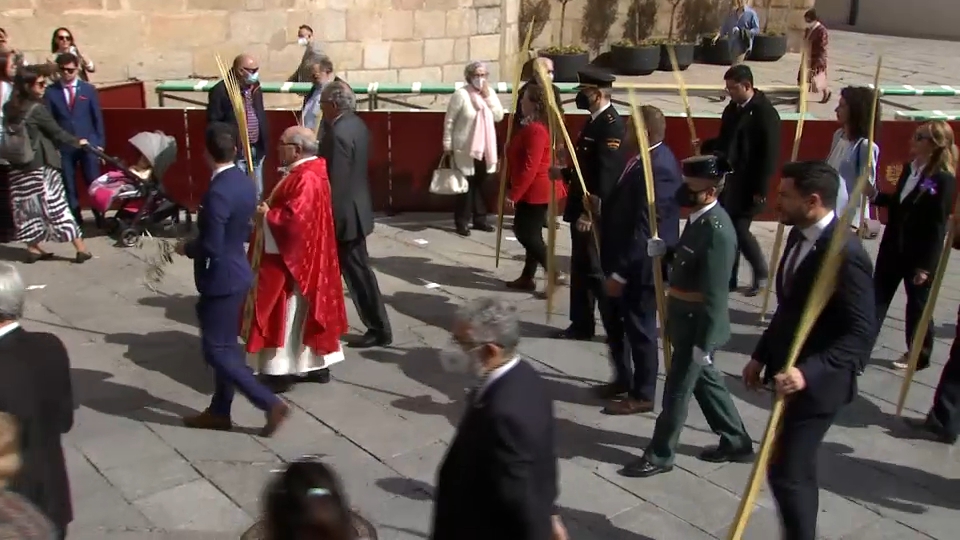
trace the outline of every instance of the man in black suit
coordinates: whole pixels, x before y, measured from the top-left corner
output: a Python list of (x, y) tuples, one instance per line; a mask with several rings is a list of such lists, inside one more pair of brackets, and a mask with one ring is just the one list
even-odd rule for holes
[(341, 81), (334, 81), (327, 84), (322, 91), (320, 99), (324, 126), (319, 156), (326, 160), (331, 186), (331, 196), (341, 272), (357, 311), (368, 331), (350, 346), (358, 348), (389, 345), (392, 341), (392, 332), (376, 277), (370, 265), (365, 239), (374, 229), (374, 220), (368, 174), (369, 133), (364, 123), (355, 113), (356, 99), (349, 85)]
[(606, 308), (606, 300), (603, 288), (604, 276), (600, 263), (595, 231), (585, 206), (584, 196), (589, 195), (600, 201), (607, 197), (623, 171), (624, 162), (620, 146), (625, 133), (625, 123), (611, 103), (610, 97), (615, 77), (599, 68), (588, 66), (579, 72), (579, 92), (576, 97), (577, 108), (588, 112), (591, 118), (582, 130), (575, 144), (575, 151), (588, 195), (584, 193), (572, 165), (559, 171), (564, 181), (570, 186), (562, 219), (570, 224), (571, 244), (570, 277), (570, 325), (557, 336), (564, 339), (589, 340), (593, 338), (595, 331), (594, 313), (598, 303), (602, 313)]
[(554, 509), (558, 493), (558, 465), (555, 450), (553, 402), (543, 380), (532, 366), (518, 356), (517, 349), (520, 339), (519, 318), (514, 304), (498, 298), (484, 297), (472, 301), (459, 310), (453, 324), (453, 345), (441, 355), (442, 366), (448, 371), (471, 375), (474, 385), (467, 397), (469, 403), (438, 472), (431, 540), (487, 540), (491, 539), (542, 540), (566, 537)]
[[(736, 231), (739, 250), (752, 268), (753, 276), (751, 284), (743, 293), (747, 296), (756, 296), (765, 286), (768, 275), (766, 258), (758, 242), (750, 230), (753, 218), (763, 210), (770, 182), (778, 167), (780, 151), (780, 116), (763, 92), (755, 90), (752, 70), (744, 64), (729, 68), (724, 77), (727, 91), (731, 100), (722, 113), (720, 133), (717, 138), (703, 142), (703, 153), (715, 153), (725, 156), (735, 170), (729, 176), (720, 201), (732, 220)], [(739, 255), (735, 261), (730, 280), (730, 291), (738, 289)]]
[(23, 315), (26, 292), (22, 279), (14, 266), (0, 262), (0, 356), (3, 360), (3, 370), (0, 376), (0, 411), (13, 415), (19, 424), (22, 465), (8, 488), (26, 498), (45, 514), (58, 529), (58, 538), (65, 538), (67, 528), (73, 517), (69, 485), (61, 439), (72, 428), (74, 407), (70, 374), (70, 361), (64, 345), (54, 334), (27, 331), (18, 324)]
[[(258, 200), (263, 197), (263, 178), (262, 169), (264, 160), (267, 153), (268, 127), (259, 80), (259, 64), (254, 56), (247, 54), (241, 54), (235, 58), (232, 69), (235, 77), (240, 86), (244, 104), (248, 135), (251, 148), (253, 165), (248, 164), (241, 150), (235, 163), (248, 175), (251, 166), (256, 180)], [(220, 81), (211, 88), (208, 93), (207, 116), (208, 123), (221, 122), (235, 126), (239, 125), (224, 82)]]
[[(777, 309), (743, 372), (743, 379), (747, 386), (755, 388), (761, 385), (761, 371), (765, 371), (765, 382), (774, 381), (777, 394), (788, 398), (779, 435), (776, 439), (767, 478), (780, 512), (785, 540), (815, 540), (818, 508), (817, 455), (824, 436), (841, 408), (852, 401), (857, 393), (857, 373), (869, 359), (876, 337), (876, 324), (871, 261), (859, 240), (846, 226), (839, 226), (834, 210), (839, 183), (836, 171), (823, 161), (788, 163), (783, 167), (777, 205), (781, 222), (792, 227), (777, 275)], [(835, 288), (804, 344), (794, 368), (783, 369), (810, 295), (832, 238), (836, 234), (843, 234), (842, 261), (837, 271)]]
[[(626, 394), (625, 398), (610, 402), (603, 411), (608, 414), (622, 415), (650, 412), (654, 406), (658, 366), (658, 336), (653, 261), (647, 254), (647, 241), (651, 238), (646, 184), (641, 156), (638, 152), (627, 164), (616, 185), (600, 205), (601, 266), (606, 277), (605, 287), (609, 308), (603, 315), (615, 377), (613, 381), (596, 389), (602, 399), (611, 399)], [(658, 234), (671, 249), (675, 246), (679, 237), (679, 205), (675, 198), (676, 191), (683, 182), (679, 162), (664, 141), (666, 122), (662, 111), (653, 106), (643, 106), (641, 110), (648, 133), (657, 213)], [(626, 136), (631, 148), (638, 148), (634, 131), (629, 131)]]

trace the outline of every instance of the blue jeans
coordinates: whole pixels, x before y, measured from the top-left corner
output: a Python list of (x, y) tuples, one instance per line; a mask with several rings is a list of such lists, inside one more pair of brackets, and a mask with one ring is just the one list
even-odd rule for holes
[[(252, 147), (251, 150), (254, 166), (253, 170), (257, 191), (257, 196), (258, 200), (262, 200), (263, 196), (263, 165), (265, 156), (259, 154), (262, 154), (256, 147)], [(246, 159), (242, 157), (237, 159), (236, 164), (244, 173), (249, 175), (249, 170)]]

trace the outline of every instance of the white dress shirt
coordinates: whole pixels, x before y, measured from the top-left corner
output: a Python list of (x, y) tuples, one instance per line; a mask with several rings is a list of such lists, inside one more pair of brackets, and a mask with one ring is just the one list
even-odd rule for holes
[(784, 268), (784, 274), (793, 273), (800, 264), (810, 252), (824, 231), (835, 218), (835, 211), (830, 211), (816, 223), (810, 226), (800, 230), (801, 234), (801, 238), (795, 245), (785, 261), (792, 263), (791, 268)]
[(916, 163), (911, 163), (911, 172), (907, 179), (904, 181), (904, 185), (900, 193), (900, 202), (904, 201), (909, 194), (916, 189), (920, 181), (920, 178), (924, 167)]
[(474, 396), (474, 400), (478, 400), (487, 389), (498, 379), (507, 373), (519, 363), (521, 357), (517, 356), (490, 372), (484, 380)]
[[(70, 108), (74, 105), (73, 101), (77, 100), (78, 84), (79, 79), (75, 79), (72, 83), (66, 83), (61, 81), (63, 88), (63, 92), (65, 101)], [(71, 88), (74, 94), (71, 97)]]
[(612, 106), (612, 103), (608, 102), (607, 104), (603, 106), (599, 109), (591, 114), (591, 121), (597, 119), (604, 111)]
[(717, 200), (713, 201), (702, 208), (690, 214), (688, 218), (688, 225), (693, 223), (700, 219), (702, 216), (718, 204)]

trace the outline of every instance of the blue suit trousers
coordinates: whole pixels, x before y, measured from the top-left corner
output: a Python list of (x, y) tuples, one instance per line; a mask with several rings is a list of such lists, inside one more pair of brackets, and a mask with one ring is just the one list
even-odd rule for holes
[(85, 185), (88, 186), (102, 174), (98, 158), (91, 153), (80, 149), (61, 150), (61, 158), (62, 176), (66, 191), (67, 201), (71, 210), (75, 215), (79, 215), (80, 206), (77, 185), (77, 169), (81, 170), (84, 177)]

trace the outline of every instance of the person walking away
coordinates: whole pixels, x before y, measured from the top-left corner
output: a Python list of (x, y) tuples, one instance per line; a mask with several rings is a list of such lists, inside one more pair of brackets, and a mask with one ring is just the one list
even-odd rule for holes
[[(767, 260), (750, 228), (753, 220), (765, 207), (768, 188), (779, 163), (781, 123), (779, 114), (763, 92), (755, 89), (752, 71), (747, 65), (731, 67), (724, 75), (726, 90), (732, 99), (722, 112), (720, 132), (717, 138), (703, 142), (702, 149), (705, 154), (715, 153), (724, 155), (734, 170), (727, 178), (720, 202), (733, 221), (739, 251), (751, 266), (753, 274), (752, 282), (744, 292), (745, 297), (756, 296), (765, 286), (768, 275)], [(735, 260), (729, 283), (731, 292), (738, 289), (739, 255)]]
[(624, 467), (619, 474), (630, 477), (649, 477), (673, 470), (679, 436), (685, 423), (691, 397), (699, 404), (711, 430), (720, 436), (720, 444), (700, 452), (699, 459), (713, 463), (750, 462), (753, 458), (752, 442), (720, 373), (714, 365), (715, 354), (731, 336), (728, 306), (728, 292), (725, 281), (736, 254), (736, 238), (731, 219), (716, 200), (724, 188), (725, 177), (732, 171), (723, 157), (708, 155), (689, 158), (682, 162), (684, 182), (675, 195), (679, 204), (692, 212), (675, 249), (668, 253), (665, 241), (651, 238), (648, 242), (648, 256), (670, 255), (673, 259), (668, 293), (667, 320), (684, 322), (667, 326), (673, 351), (664, 389), (663, 408), (657, 419), (653, 435), (642, 457)]
[(517, 349), (520, 342), (520, 320), (515, 306), (501, 298), (483, 297), (469, 302), (457, 311), (453, 324), (451, 346), (441, 352), (442, 365), (450, 372), (471, 375), (473, 387), (467, 397), (467, 408), (438, 471), (430, 540), (482, 540), (498, 538), (541, 540), (567, 537), (555, 510), (558, 491), (558, 462), (556, 458), (553, 403), (543, 379), (533, 367), (519, 356)]
[(519, 279), (505, 283), (508, 289), (532, 292), (536, 290), (535, 277), (538, 266), (547, 271), (549, 254), (543, 238), (543, 225), (547, 219), (552, 189), (558, 202), (566, 196), (565, 186), (558, 180), (552, 180), (549, 176), (552, 155), (552, 143), (548, 126), (548, 109), (543, 88), (538, 85), (531, 85), (527, 87), (520, 105), (525, 124), (513, 136), (507, 149), (510, 184), (507, 203), (514, 208), (514, 231), (517, 239), (526, 251), (524, 266)]
[(468, 64), (464, 70), (465, 85), (455, 91), (450, 99), (444, 119), (444, 126), (442, 143), (444, 152), (452, 156), (452, 165), (467, 178), (468, 192), (456, 196), (454, 218), (456, 233), (462, 236), (469, 236), (471, 219), (474, 229), (487, 232), (494, 232), (494, 227), (488, 223), (487, 209), (483, 197), (483, 186), (488, 176), (497, 170), (497, 140), (495, 124), (503, 119), (504, 113), (500, 100), (488, 82), (489, 71), (484, 63), (475, 61)]
[(327, 56), (323, 51), (320, 42), (314, 40), (314, 34), (313, 29), (309, 26), (304, 24), (298, 28), (297, 37), (297, 45), (304, 48), (304, 53), (296, 70), (287, 78), (287, 82), (311, 82), (311, 66), (315, 65), (320, 59)]
[[(624, 162), (620, 146), (625, 134), (625, 123), (610, 102), (612, 87), (615, 77), (599, 68), (587, 66), (578, 73), (579, 84), (576, 99), (577, 109), (589, 111), (590, 119), (581, 131), (575, 144), (575, 151), (587, 190), (597, 202), (606, 199), (623, 171)], [(568, 199), (564, 209), (563, 220), (570, 224), (571, 244), (570, 281), (570, 326), (556, 335), (562, 339), (591, 340), (595, 333), (595, 312), (598, 302), (602, 314), (607, 309), (603, 285), (603, 273), (600, 263), (595, 231), (586, 207), (586, 198), (575, 171), (571, 166), (552, 173), (560, 175), (568, 187)], [(592, 207), (590, 214), (598, 209)]]
[[(77, 47), (72, 33), (68, 28), (60, 27), (53, 32), (51, 39), (51, 55), (48, 57), (47, 62), (55, 65), (59, 56), (66, 53), (73, 54), (77, 59), (78, 75), (79, 79), (85, 82), (89, 82), (89, 74), (95, 72), (95, 66), (94, 62), (80, 52)], [(52, 78), (56, 78), (60, 76), (60, 72), (52, 73)]]
[(318, 147), (314, 132), (308, 128), (295, 126), (287, 129), (279, 141), (279, 152), (283, 164), (289, 171), (260, 206), (263, 247), (256, 283), (256, 301), (250, 322), (250, 332), (246, 342), (248, 362), (255, 371), (268, 379), (268, 385), (276, 392), (285, 392), (292, 383), (301, 380), (323, 383), (329, 382), (329, 367), (345, 359), (339, 341), (348, 328), (334, 231), (329, 179), (325, 161), (317, 157)]
[(73, 517), (70, 489), (61, 439), (73, 426), (75, 408), (70, 375), (70, 360), (63, 342), (53, 334), (31, 331), (21, 326), (27, 290), (15, 266), (0, 262), (0, 356), (3, 360), (3, 373), (0, 377), (0, 412), (11, 414), (19, 426), (21, 465), (18, 471), (7, 480), (7, 488), (27, 499), (48, 517), (57, 529), (56, 538), (64, 539)]
[[(657, 374), (659, 366), (657, 316), (652, 258), (647, 255), (647, 241), (651, 236), (644, 169), (635, 135), (627, 131), (628, 148), (636, 148), (638, 153), (629, 160), (615, 187), (600, 204), (601, 265), (606, 279), (604, 285), (610, 309), (605, 315), (604, 326), (608, 332), (608, 345), (614, 373), (613, 382), (595, 387), (598, 397), (610, 401), (602, 411), (607, 414), (624, 415), (651, 412), (654, 406)], [(679, 207), (675, 201), (675, 194), (682, 183), (682, 174), (676, 157), (664, 142), (666, 122), (663, 112), (653, 106), (642, 106), (641, 110), (647, 130), (657, 208), (658, 232), (669, 247), (674, 247), (679, 235)]]
[(724, 19), (720, 31), (712, 38), (715, 45), (720, 38), (727, 39), (733, 67), (742, 64), (751, 51), (755, 37), (760, 34), (759, 17), (755, 10), (749, 6), (747, 0), (730, 0), (730, 11)]
[(46, 241), (71, 242), (76, 250), (75, 263), (83, 263), (92, 258), (83, 240), (81, 230), (70, 211), (61, 174), (61, 158), (57, 147), (70, 146), (80, 148), (90, 143), (85, 139), (78, 139), (61, 128), (44, 105), (42, 99), (50, 71), (44, 65), (22, 67), (14, 80), (12, 96), (4, 107), (4, 120), (7, 126), (22, 125), (31, 145), (34, 160), (28, 163), (11, 163), (7, 174), (11, 207), (16, 228), (16, 240), (27, 244), (27, 256), (25, 262), (29, 264), (53, 258), (53, 254), (41, 249), (40, 244)]
[[(247, 130), (252, 156), (252, 163), (248, 163), (243, 148), (239, 151), (236, 165), (248, 176), (252, 170), (257, 189), (258, 201), (263, 197), (263, 164), (266, 154), (266, 146), (268, 138), (268, 126), (263, 101), (263, 94), (259, 82), (259, 64), (254, 56), (247, 54), (241, 54), (234, 59), (232, 70), (240, 87), (243, 100)], [(207, 123), (223, 122), (239, 127), (239, 125), (224, 82), (220, 81), (208, 91)]]
[[(880, 149), (875, 142), (872, 147), (872, 162), (867, 142), (869, 138), (871, 111), (873, 104), (873, 92), (870, 88), (849, 86), (842, 89), (835, 112), (841, 127), (834, 134), (830, 152), (826, 161), (838, 172), (842, 187), (838, 192), (837, 210), (841, 210), (845, 208), (860, 176), (866, 172), (868, 181), (866, 191), (856, 203), (854, 213), (849, 224), (854, 231), (858, 231), (861, 225), (868, 226), (867, 220), (862, 220), (861, 213), (863, 198), (872, 196), (876, 188), (876, 172)], [(867, 237), (875, 237), (877, 233), (869, 233), (869, 226)], [(878, 103), (876, 118), (881, 117)], [(866, 171), (868, 164), (872, 164), (871, 170)], [(875, 126), (875, 135), (879, 126)]]
[[(869, 358), (877, 336), (870, 258), (859, 239), (838, 222), (834, 211), (839, 184), (836, 171), (822, 160), (786, 164), (782, 169), (777, 208), (781, 222), (791, 227), (777, 274), (777, 308), (741, 376), (748, 387), (758, 389), (765, 383), (773, 383), (776, 393), (786, 399), (784, 412), (767, 471), (767, 480), (778, 507), (784, 540), (816, 540), (819, 490), (817, 471), (819, 449), (826, 433), (842, 408), (853, 400), (857, 393), (857, 372), (863, 368)], [(824, 309), (816, 319), (794, 366), (784, 372), (784, 368), (832, 239), (835, 234), (842, 235), (841, 261), (836, 277), (837, 281)]]
[(821, 94), (820, 103), (828, 103), (832, 97), (832, 93), (829, 89), (827, 75), (827, 67), (829, 38), (827, 29), (819, 19), (816, 10), (811, 8), (803, 14), (806, 27), (804, 33), (805, 42), (809, 52), (809, 71), (810, 91)]
[[(918, 127), (911, 142), (912, 162), (904, 165), (902, 174), (893, 193), (883, 192), (876, 193), (873, 202), (877, 207), (887, 208), (887, 221), (877, 255), (874, 282), (878, 331), (882, 325), (895, 295), (902, 281), (906, 294), (905, 319), (905, 339), (907, 350), (911, 347), (922, 313), (930, 295), (932, 283), (942, 250), (950, 216), (953, 212), (957, 189), (956, 172), (958, 153), (953, 130), (946, 121), (932, 121)], [(933, 331), (929, 328), (924, 336), (916, 370), (923, 370), (929, 367), (933, 344)], [(892, 365), (897, 370), (906, 369), (908, 352)]]
[(235, 127), (224, 123), (208, 124), (205, 136), (206, 158), (213, 171), (209, 188), (203, 198), (198, 218), (199, 236), (192, 240), (178, 243), (176, 252), (193, 260), (195, 281), (199, 296), (196, 308), (199, 321), (204, 359), (215, 371), (215, 389), (209, 407), (199, 415), (183, 418), (184, 426), (198, 429), (229, 430), (233, 427), (230, 415), (235, 390), (239, 390), (252, 404), (265, 413), (266, 422), (259, 435), (270, 437), (290, 415), (290, 407), (260, 383), (247, 365), (237, 340), (240, 331), (241, 313), (254, 277), (243, 246), (250, 238), (250, 226), (258, 205), (255, 187), (235, 164), (239, 138)]
[(321, 99), (324, 127), (324, 135), (321, 142), (320, 155), (326, 162), (330, 185), (340, 270), (359, 317), (368, 330), (361, 338), (349, 345), (358, 348), (389, 345), (392, 341), (392, 332), (376, 276), (370, 265), (365, 238), (373, 232), (374, 222), (368, 175), (369, 132), (363, 121), (355, 114), (356, 98), (349, 85), (341, 81), (334, 81), (324, 87)]
[(50, 540), (60, 537), (52, 523), (41, 512), (37, 507), (25, 498), (14, 492), (7, 489), (10, 480), (16, 476), (22, 465), (19, 447), (19, 430), (15, 417), (5, 413), (0, 413), (0, 538), (16, 540)]
[[(100, 148), (105, 147), (105, 131), (102, 113), (96, 88), (92, 85), (79, 79), (79, 59), (71, 53), (62, 53), (56, 60), (60, 75), (58, 80), (46, 88), (44, 100), (46, 106), (62, 129), (78, 138), (87, 140), (93, 145)], [(77, 169), (81, 170), (86, 187), (101, 175), (99, 158), (90, 152), (67, 145), (61, 145), (60, 150), (63, 176), (68, 202), (78, 224), (83, 223), (77, 187)], [(95, 213), (97, 228), (104, 227), (103, 216)]]

